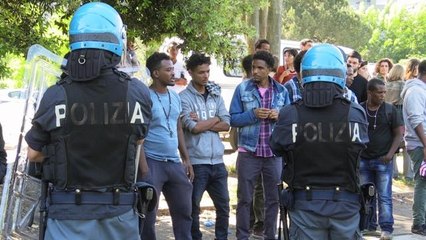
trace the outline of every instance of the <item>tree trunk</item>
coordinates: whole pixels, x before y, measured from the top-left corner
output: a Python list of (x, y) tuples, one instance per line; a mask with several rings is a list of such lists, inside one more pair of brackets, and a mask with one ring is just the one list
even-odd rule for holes
[(271, 53), (276, 56), (279, 57), (281, 53), (280, 52), (280, 45), (282, 26), (282, 19), (281, 15), (282, 9), (282, 4), (283, 4), (282, 0), (270, 0), (269, 8), (268, 13), (267, 36), (267, 38), (271, 45)]
[(269, 8), (265, 7), (259, 10), (259, 38), (264, 39), (267, 37), (268, 15), (268, 9)]
[(248, 45), (248, 51), (249, 53), (253, 53), (254, 51), (254, 45), (257, 40), (259, 37), (259, 8), (260, 7), (256, 6), (252, 14), (249, 19), (249, 24), (255, 28), (256, 29), (256, 33), (255, 36), (251, 37), (248, 37), (247, 41)]

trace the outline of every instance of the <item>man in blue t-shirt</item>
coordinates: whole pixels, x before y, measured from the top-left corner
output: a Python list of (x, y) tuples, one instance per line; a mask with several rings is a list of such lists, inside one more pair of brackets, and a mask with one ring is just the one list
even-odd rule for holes
[[(155, 52), (147, 60), (146, 66), (150, 71), (153, 82), (150, 88), (151, 99), (153, 103), (152, 112), (152, 120), (150, 124), (150, 130), (144, 142), (144, 150), (148, 165), (148, 173), (146, 181), (154, 185), (159, 196), (162, 191), (168, 204), (173, 226), (174, 235), (176, 240), (185, 239), (192, 239), (191, 234), (191, 226), (192, 222), (191, 209), (192, 181), (194, 177), (193, 171), (186, 148), (180, 117), (182, 110), (180, 96), (175, 92), (166, 87), (174, 85), (173, 70), (173, 64), (169, 56), (164, 53)], [(156, 239), (155, 230), (155, 221), (158, 204), (156, 210), (148, 214), (141, 235), (142, 239)]]

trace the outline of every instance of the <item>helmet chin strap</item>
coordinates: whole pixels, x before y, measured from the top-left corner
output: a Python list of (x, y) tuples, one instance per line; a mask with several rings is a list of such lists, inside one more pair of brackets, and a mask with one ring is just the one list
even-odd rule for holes
[(314, 108), (323, 108), (332, 105), (335, 98), (340, 98), (344, 99), (343, 94), (343, 90), (334, 83), (322, 82), (313, 82), (304, 85), (303, 101), (307, 107)]
[(68, 57), (67, 68), (70, 78), (74, 81), (89, 81), (98, 77), (101, 73), (101, 69), (111, 68), (117, 65), (120, 61), (120, 57), (114, 54), (104, 50), (94, 49), (80, 49), (71, 52)]

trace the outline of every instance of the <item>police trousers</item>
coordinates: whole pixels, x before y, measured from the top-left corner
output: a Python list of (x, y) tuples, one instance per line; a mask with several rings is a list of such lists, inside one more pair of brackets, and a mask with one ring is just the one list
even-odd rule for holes
[(289, 231), (290, 239), (295, 240), (315, 240), (319, 239), (326, 240), (355, 240), (362, 239), (359, 229), (359, 225), (360, 217), (359, 213), (360, 209), (360, 203), (356, 200), (351, 200), (347, 201), (341, 199), (334, 200), (315, 199), (314, 195), (312, 200), (307, 200), (304, 198), (300, 198), (296, 195), (293, 209), (289, 211), (290, 221), (291, 221)]
[(110, 218), (90, 220), (58, 220), (49, 218), (47, 222), (47, 226), (44, 240), (71, 239), (69, 240), (78, 239), (91, 239), (114, 240), (120, 239), (133, 240), (140, 240), (139, 231), (139, 221), (138, 216), (132, 208), (130, 211), (118, 216)]

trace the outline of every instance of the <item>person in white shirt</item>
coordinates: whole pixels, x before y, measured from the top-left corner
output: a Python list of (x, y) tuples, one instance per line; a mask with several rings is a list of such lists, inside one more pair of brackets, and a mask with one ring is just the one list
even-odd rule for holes
[(180, 49), (180, 47), (178, 43), (173, 41), (169, 45), (167, 49), (167, 52), (171, 59), (173, 63), (174, 71), (174, 78), (175, 84), (173, 87), (169, 87), (178, 93), (185, 89), (188, 83), (187, 79), (188, 73), (184, 65), (183, 61), (178, 60), (177, 57), (179, 53)]

